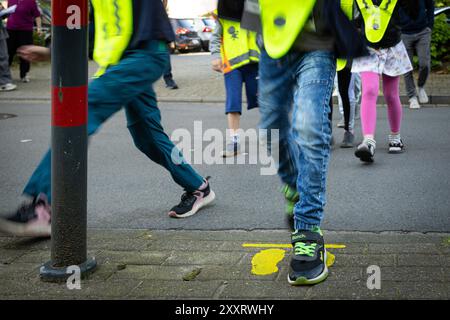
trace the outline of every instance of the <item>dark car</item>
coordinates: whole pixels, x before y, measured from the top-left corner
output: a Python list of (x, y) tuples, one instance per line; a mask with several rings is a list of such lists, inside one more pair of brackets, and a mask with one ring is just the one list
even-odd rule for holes
[(176, 36), (175, 43), (175, 49), (179, 51), (180, 53), (184, 53), (192, 51), (197, 52), (201, 51), (202, 47), (202, 42), (195, 28), (194, 19), (170, 19), (172, 26)]

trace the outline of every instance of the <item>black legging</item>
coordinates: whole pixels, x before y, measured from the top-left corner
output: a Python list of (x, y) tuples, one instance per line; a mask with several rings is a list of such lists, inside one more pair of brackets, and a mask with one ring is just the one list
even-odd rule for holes
[(349, 131), (350, 113), (350, 101), (348, 91), (349, 93), (349, 88), (351, 80), (351, 70), (347, 67), (337, 73), (338, 77), (338, 83), (339, 93), (342, 101), (344, 114), (344, 127), (346, 131)]
[[(33, 31), (12, 30), (8, 30), (9, 38), (7, 39), (9, 59), (9, 65), (11, 65), (16, 54), (17, 50), (20, 46), (33, 44)], [(30, 70), (30, 64), (27, 60), (20, 59), (20, 79), (24, 78)]]

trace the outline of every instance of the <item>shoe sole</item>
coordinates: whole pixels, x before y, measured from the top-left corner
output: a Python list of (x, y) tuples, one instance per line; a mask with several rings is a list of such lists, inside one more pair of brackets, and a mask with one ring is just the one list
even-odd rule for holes
[(209, 195), (203, 199), (203, 201), (197, 205), (194, 205), (194, 206), (191, 211), (181, 215), (179, 215), (174, 212), (169, 212), (169, 216), (173, 218), (186, 218), (195, 215), (200, 209), (205, 207), (215, 200), (215, 195), (214, 191), (211, 190)]
[(22, 237), (51, 237), (51, 225), (27, 224), (17, 223), (1, 219), (0, 218), (0, 232), (15, 236)]
[(389, 154), (398, 154), (403, 153), (403, 149), (401, 148), (390, 148), (388, 151)]
[(327, 254), (325, 249), (324, 260), (324, 269), (322, 273), (318, 276), (317, 277), (312, 279), (308, 279), (304, 277), (300, 277), (295, 280), (291, 280), (288, 273), (288, 276), (287, 274), (288, 283), (293, 286), (307, 286), (317, 284), (326, 280), (329, 274), (327, 265), (326, 264), (327, 258)]
[(374, 162), (374, 158), (372, 154), (367, 150), (359, 150), (359, 149), (355, 151), (355, 156), (359, 158), (361, 161), (369, 163), (373, 163)]
[(227, 153), (223, 152), (221, 156), (224, 158), (237, 156), (238, 155), (240, 154), (240, 151), (235, 151), (237, 152), (233, 152)]
[(340, 146), (340, 148), (353, 148), (354, 146), (353, 142), (352, 144), (348, 143), (342, 143)]

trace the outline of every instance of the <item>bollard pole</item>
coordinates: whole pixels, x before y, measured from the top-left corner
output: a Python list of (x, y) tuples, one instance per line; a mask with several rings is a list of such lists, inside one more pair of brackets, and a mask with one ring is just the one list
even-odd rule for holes
[(40, 276), (43, 281), (57, 282), (64, 281), (71, 276), (75, 265), (79, 268), (81, 278), (96, 268), (96, 261), (87, 257), (87, 121), (88, 46), (88, 0), (52, 0), (52, 141), (51, 145), (52, 153), (51, 175), (52, 195), (52, 231), (51, 260), (40, 269)]

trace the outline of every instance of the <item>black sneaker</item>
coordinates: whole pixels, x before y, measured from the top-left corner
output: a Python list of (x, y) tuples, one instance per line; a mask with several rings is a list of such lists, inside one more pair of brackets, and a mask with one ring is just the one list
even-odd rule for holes
[(397, 139), (399, 140), (390, 140), (389, 144), (389, 148), (388, 152), (391, 153), (402, 153), (404, 148), (404, 145), (401, 139)]
[(315, 227), (310, 231), (297, 231), (293, 233), (291, 239), (293, 247), (293, 252), (288, 275), (288, 283), (295, 286), (306, 285), (311, 285), (319, 283), (325, 280), (328, 275), (328, 269), (326, 265), (326, 251), (323, 238), (322, 233), (319, 227)]
[(174, 89), (178, 89), (179, 88), (175, 81), (172, 79), (170, 79), (166, 81), (166, 88)]
[(40, 194), (31, 202), (23, 205), (11, 216), (4, 219), (0, 219), (0, 231), (14, 236), (33, 237), (49, 237), (51, 234), (51, 208), (47, 200), (47, 198), (44, 194)]
[(173, 207), (168, 214), (170, 217), (177, 218), (184, 218), (189, 217), (197, 213), (201, 208), (206, 206), (212, 202), (215, 198), (215, 193), (211, 190), (209, 180), (208, 182), (209, 176), (205, 180), (206, 186), (202, 189), (197, 190), (193, 192), (186, 192), (181, 196), (181, 201), (178, 205)]
[(355, 156), (359, 158), (361, 161), (370, 163), (374, 162), (375, 146), (375, 141), (373, 140), (372, 139), (373, 143), (367, 141), (369, 140), (365, 139), (364, 140), (357, 148), (355, 152)]

